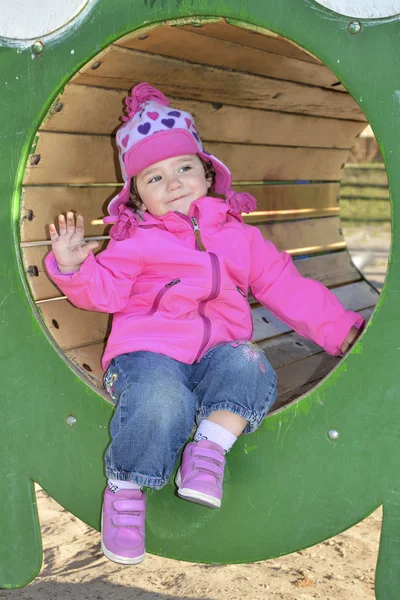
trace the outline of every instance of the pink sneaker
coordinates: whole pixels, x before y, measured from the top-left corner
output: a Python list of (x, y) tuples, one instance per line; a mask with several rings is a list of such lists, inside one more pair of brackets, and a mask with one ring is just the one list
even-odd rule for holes
[(107, 487), (104, 494), (103, 510), (102, 508), (101, 541), (102, 551), (107, 558), (118, 563), (132, 565), (142, 562), (145, 557), (145, 518), (146, 498), (145, 493), (139, 490), (122, 489), (114, 493)]
[(217, 508), (221, 507), (223, 475), (224, 476), (225, 457), (222, 447), (215, 443), (207, 440), (202, 440), (187, 444), (182, 457), (182, 463), (177, 473), (175, 481), (178, 488), (178, 495), (187, 500), (213, 508)]

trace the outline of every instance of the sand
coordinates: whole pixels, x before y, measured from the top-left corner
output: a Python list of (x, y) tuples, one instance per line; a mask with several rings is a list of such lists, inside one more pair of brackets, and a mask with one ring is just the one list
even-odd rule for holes
[(374, 600), (374, 573), (378, 550), (381, 521), (381, 510), (379, 509), (359, 524), (334, 538), (303, 551), (275, 559), (252, 564), (232, 565), (204, 565), (171, 560), (148, 555), (143, 563), (134, 567), (115, 564), (104, 557), (100, 547), (100, 534), (66, 511), (38, 487), (37, 493), (43, 540), (43, 566), (38, 578), (28, 586), (18, 590), (0, 591), (0, 598), (27, 600), (159, 600), (181, 600), (185, 599), (208, 600), (309, 600), (317, 598), (328, 600)]

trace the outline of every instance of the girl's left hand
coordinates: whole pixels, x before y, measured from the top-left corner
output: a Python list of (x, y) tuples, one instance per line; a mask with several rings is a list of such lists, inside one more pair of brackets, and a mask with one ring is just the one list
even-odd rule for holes
[(341, 353), (342, 355), (346, 354), (351, 347), (354, 343), (360, 333), (360, 331), (357, 327), (353, 326), (350, 330), (348, 334), (341, 347)]

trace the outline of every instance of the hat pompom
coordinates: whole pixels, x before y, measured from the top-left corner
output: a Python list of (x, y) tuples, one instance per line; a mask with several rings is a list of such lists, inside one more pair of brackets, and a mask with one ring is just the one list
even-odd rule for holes
[(125, 99), (126, 109), (128, 116), (121, 117), (123, 121), (127, 121), (133, 118), (143, 103), (147, 101), (154, 101), (163, 106), (168, 106), (171, 104), (164, 94), (146, 82), (143, 82), (133, 87), (131, 91), (131, 96), (129, 96)]
[(127, 238), (137, 229), (139, 222), (137, 215), (131, 209), (126, 207), (123, 203), (118, 206), (118, 216), (108, 216), (103, 219), (104, 224), (115, 223), (110, 230), (110, 237), (117, 241), (123, 240)]
[(239, 215), (243, 212), (247, 214), (255, 210), (257, 203), (255, 198), (249, 194), (244, 192), (236, 192), (230, 188), (225, 194), (225, 200), (234, 214)]

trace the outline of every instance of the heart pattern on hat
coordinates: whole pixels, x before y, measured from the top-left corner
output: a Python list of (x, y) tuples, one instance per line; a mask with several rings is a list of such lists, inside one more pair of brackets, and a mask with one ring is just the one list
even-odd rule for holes
[(159, 116), (159, 113), (157, 112), (146, 112), (147, 116), (154, 121), (156, 121)]
[(126, 148), (129, 140), (129, 135), (127, 135), (122, 139), (121, 143), (124, 148)]
[(149, 122), (145, 122), (145, 123), (139, 126), (137, 131), (143, 135), (148, 135), (146, 134), (150, 131), (151, 125)]
[(168, 128), (170, 129), (173, 128), (174, 124), (175, 124), (175, 120), (173, 119), (162, 119), (161, 122), (164, 125)]
[(179, 118), (181, 115), (182, 114), (178, 111), (175, 110), (173, 111), (168, 112), (168, 115), (174, 117)]

